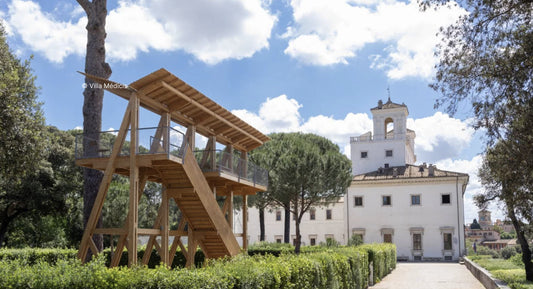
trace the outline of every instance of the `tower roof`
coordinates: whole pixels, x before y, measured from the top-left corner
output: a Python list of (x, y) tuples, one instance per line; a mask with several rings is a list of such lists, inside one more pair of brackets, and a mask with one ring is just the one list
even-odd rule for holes
[(434, 178), (459, 177), (465, 177), (468, 179), (468, 174), (437, 169), (434, 165), (432, 169), (431, 169), (423, 165), (416, 165), (406, 164), (405, 166), (401, 166), (385, 168), (382, 168), (376, 171), (369, 172), (353, 176), (352, 182), (358, 182), (382, 180), (413, 179)]
[(407, 109), (407, 107), (404, 103), (400, 104), (392, 102), (390, 98), (390, 96), (385, 104), (382, 100), (380, 100), (378, 102), (378, 106), (371, 108), (371, 111), (375, 110), (390, 109), (399, 108), (403, 108)]

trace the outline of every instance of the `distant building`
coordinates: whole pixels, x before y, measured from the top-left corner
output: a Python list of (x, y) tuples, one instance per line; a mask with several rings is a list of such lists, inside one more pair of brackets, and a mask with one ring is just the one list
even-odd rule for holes
[(491, 212), (485, 209), (478, 211), (479, 225), (481, 229), (474, 228), (471, 223), (469, 226), (465, 226), (465, 232), (467, 239), (478, 244), (489, 248), (495, 250), (499, 250), (503, 248), (508, 246), (512, 246), (516, 245), (516, 239), (501, 239), (500, 233), (494, 229), (495, 226), (502, 228), (503, 232), (509, 233), (514, 232), (514, 228), (508, 221), (506, 222), (499, 220), (497, 220), (494, 224), (491, 219)]

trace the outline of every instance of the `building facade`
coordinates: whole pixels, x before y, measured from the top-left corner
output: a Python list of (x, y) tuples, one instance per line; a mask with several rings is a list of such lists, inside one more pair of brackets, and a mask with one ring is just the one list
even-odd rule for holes
[[(302, 238), (302, 245), (317, 245), (321, 243), (325, 243), (328, 238), (336, 241), (342, 244), (346, 244), (345, 229), (345, 210), (344, 197), (337, 202), (328, 206), (319, 206), (311, 208), (303, 217), (300, 226)], [(284, 238), (284, 208), (273, 208), (265, 209), (265, 241), (272, 242), (282, 243)], [(260, 238), (259, 217), (259, 211), (255, 208), (250, 208), (249, 211), (248, 227), (250, 244), (259, 242)], [(295, 230), (294, 217), (291, 217), (290, 236), (291, 243), (294, 243), (295, 237)]]
[(371, 109), (374, 122), (373, 131), (351, 139), (351, 153), (354, 177), (346, 198), (348, 206), (346, 219), (347, 233), (360, 235), (365, 243), (380, 242), (390, 242), (396, 244), (398, 260), (457, 260), (465, 251), (463, 195), (468, 181), (468, 174), (441, 170), (433, 165), (415, 165), (414, 142), (415, 132), (406, 128), (407, 108), (404, 104), (396, 104), (389, 100), (385, 103), (379, 102), (377, 107)]

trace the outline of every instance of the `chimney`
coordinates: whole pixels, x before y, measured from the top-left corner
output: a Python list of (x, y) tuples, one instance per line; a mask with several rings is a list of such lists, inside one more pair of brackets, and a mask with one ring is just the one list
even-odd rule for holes
[(428, 175), (429, 177), (433, 177), (434, 175), (434, 173), (436, 166), (435, 166), (431, 164), (430, 163), (428, 171)]
[(382, 109), (383, 103), (382, 99), (381, 101), (380, 99), (378, 102), (378, 109)]

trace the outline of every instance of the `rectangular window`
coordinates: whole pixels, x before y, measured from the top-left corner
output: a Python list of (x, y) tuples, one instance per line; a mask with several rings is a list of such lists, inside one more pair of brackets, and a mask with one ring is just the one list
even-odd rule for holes
[(275, 242), (278, 243), (282, 243), (283, 236), (279, 235), (276, 235), (275, 238)]
[(413, 237), (413, 250), (422, 250), (422, 240), (421, 235), (420, 233), (416, 233), (412, 235)]
[(326, 212), (326, 218), (327, 220), (331, 220), (332, 218), (332, 211), (331, 209), (327, 209)]
[(310, 214), (310, 220), (315, 220), (316, 218), (316, 210), (312, 208), (312, 210), (311, 208), (309, 212)]
[(386, 150), (385, 155), (387, 157), (392, 157), (393, 155), (393, 150)]
[(391, 206), (391, 196), (382, 196), (382, 205), (385, 206)]
[(450, 194), (442, 194), (441, 196), (442, 200), (442, 204), (449, 204), (451, 203)]
[(354, 197), (354, 206), (357, 207), (362, 207), (363, 205), (363, 197), (361, 196), (358, 196)]
[(411, 195), (411, 205), (419, 205), (421, 204), (420, 199), (420, 195)]
[(276, 221), (281, 221), (281, 210), (277, 210), (276, 213)]
[(368, 156), (368, 152), (364, 151), (362, 151), (361, 154), (361, 158), (367, 158)]
[(443, 233), (444, 249), (445, 250), (452, 250), (452, 233)]
[(316, 238), (312, 237), (311, 239), (310, 237), (310, 244), (311, 246), (315, 246), (316, 244)]
[(392, 243), (392, 234), (384, 234), (383, 237), (383, 242), (386, 243)]

